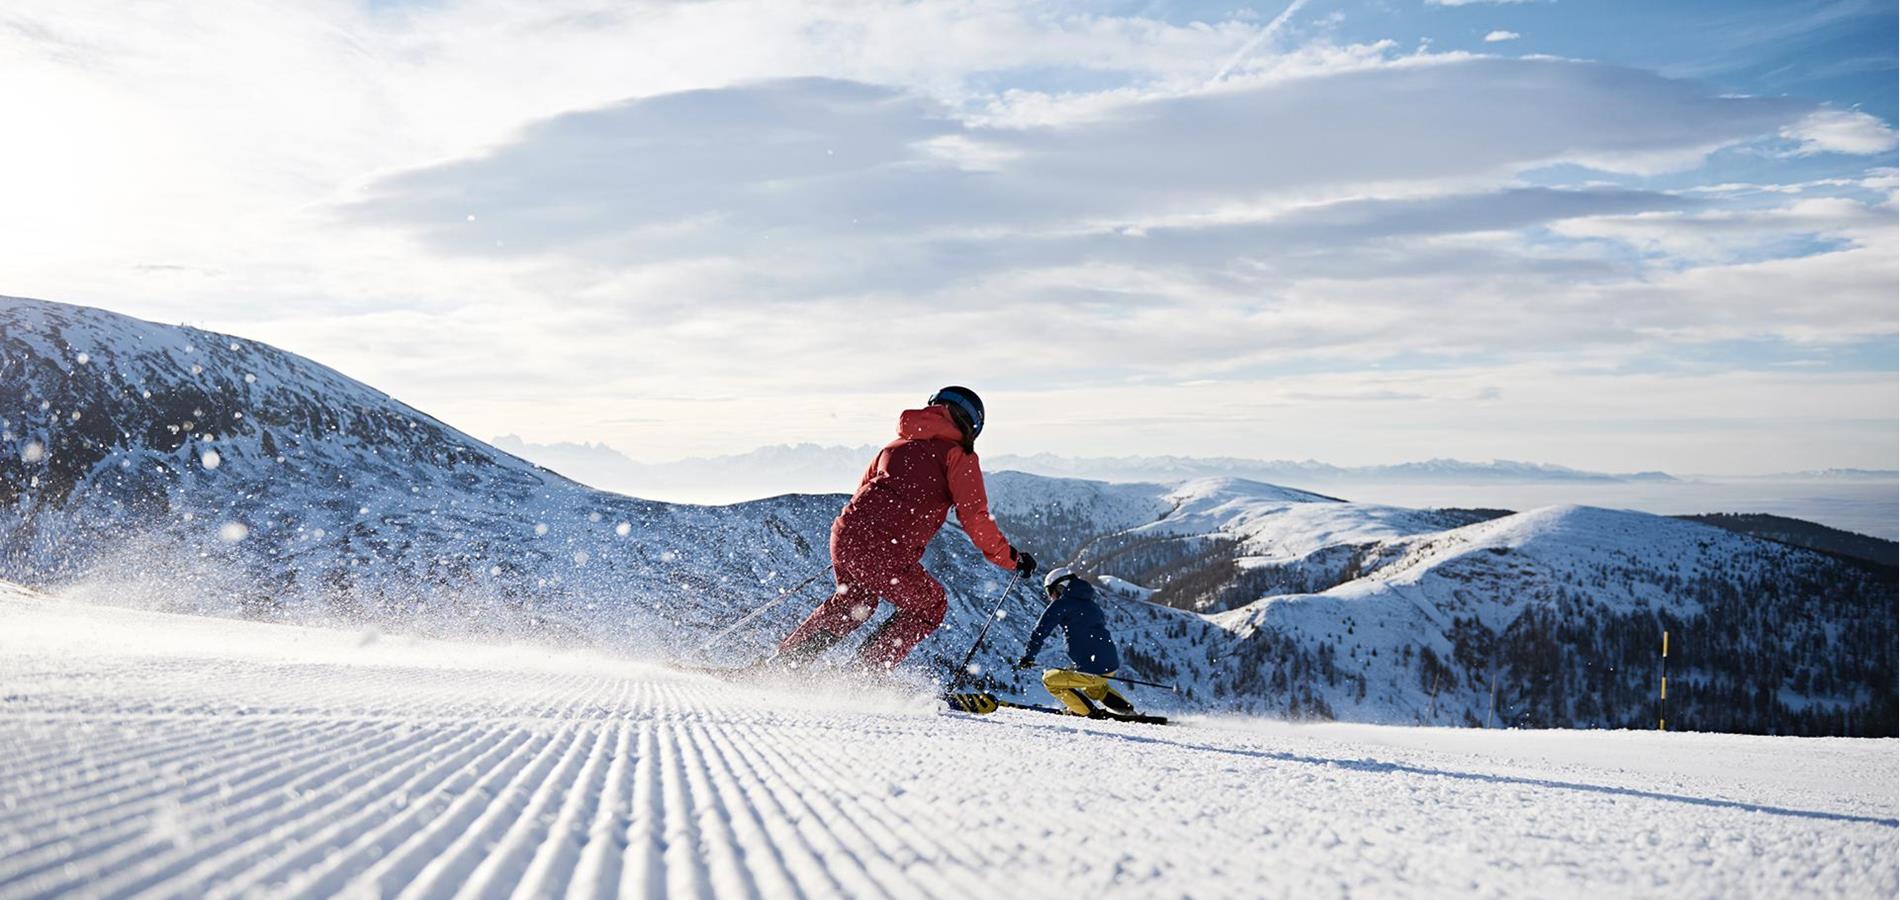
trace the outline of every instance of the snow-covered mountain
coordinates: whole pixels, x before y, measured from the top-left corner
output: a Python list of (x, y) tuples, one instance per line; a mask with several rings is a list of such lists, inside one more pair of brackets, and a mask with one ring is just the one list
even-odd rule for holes
[[(678, 656), (748, 611), (778, 600), (721, 648), (727, 660), (751, 657), (800, 617), (824, 590), (825, 533), (843, 495), (787, 495), (720, 508), (662, 503), (594, 490), (496, 449), (319, 364), (256, 342), (60, 304), (0, 298), (0, 579), (174, 611), (596, 642)], [(1421, 510), (1366, 504), (1240, 478), (1203, 478), (1172, 484), (1115, 484), (994, 472), (990, 489), (1005, 530), (1050, 562), (1074, 560), (1110, 587), (1109, 618), (1133, 674), (1179, 682), (1182, 694), (1143, 702), (1389, 722), (1637, 725), (1653, 720), (1660, 630), (1674, 634), (1672, 705), (1686, 728), (1841, 734), (1894, 733), (1894, 600), (1892, 575), (1797, 548), (1643, 513), (1564, 507), (1508, 515), (1478, 510)], [(948, 624), (913, 657), (921, 668), (958, 658), (995, 604), (1006, 579), (951, 528), (933, 544), (927, 563), (952, 594)], [(1039, 603), (1026, 589), (1009, 599), (979, 664), (992, 674), (1019, 651)], [(1027, 694), (1034, 685), (1003, 672), (1000, 685)], [(794, 599), (782, 595), (815, 574), (815, 588)]]
[[(1267, 697), (1293, 685), (1320, 686), (1307, 701), (1317, 707), (1353, 707), (1356, 718), (1390, 721), (1638, 726), (1663, 717), (1711, 730), (1877, 733), (1895, 717), (1893, 579), (1860, 574), (1827, 557), (1679, 520), (1589, 507), (1552, 507), (1445, 531), (1382, 542), (1364, 554), (1363, 575), (1321, 593), (1267, 598), (1216, 617), (1243, 637), (1232, 692), (1251, 695), (1252, 678), (1265, 678)], [(1668, 701), (1658, 703), (1664, 630), (1670, 632)]]
[(1421, 510), (1351, 502), (1315, 493), (1236, 478), (1201, 478), (1174, 484), (1125, 484), (1049, 478), (1006, 472), (991, 477), (992, 506), (1003, 523), (1036, 553), (1154, 590), (1149, 600), (1202, 612), (1220, 611), (1271, 594), (1325, 590), (1357, 575), (1362, 551), (1381, 541), (1462, 526), (1483, 517), (1469, 510)]
[[(260, 343), (63, 304), (6, 298), (0, 306), (0, 577), (174, 610), (307, 621), (373, 622), (442, 631), (516, 635), (540, 631), (675, 652), (824, 569), (826, 536), (841, 496), (784, 496), (726, 507), (665, 504), (597, 491), (502, 452), (325, 366)], [(952, 594), (952, 624), (924, 648), (924, 660), (969, 637), (990, 606), (1004, 573), (981, 562), (962, 536), (947, 532), (930, 551)], [(758, 635), (784, 632), (828, 584), (816, 586), (757, 620)]]
[[(1034, 549), (1104, 577), (1132, 609), (1164, 604), (1205, 613), (1211, 632), (1175, 622), (1161, 629), (1168, 652), (1154, 654), (1156, 667), (1198, 686), (1205, 699), (1281, 714), (1397, 723), (1640, 726), (1666, 714), (1691, 728), (1808, 733), (1890, 733), (1895, 714), (1894, 573), (1696, 523), (1630, 511), (1559, 505), (1515, 514), (1482, 510), (1418, 510), (1351, 502), (1239, 479), (1203, 479), (1170, 486), (1055, 480), (1008, 473), (993, 478), (994, 505), (1004, 526)], [(1672, 704), (1658, 708), (1664, 629), (1672, 631)]]

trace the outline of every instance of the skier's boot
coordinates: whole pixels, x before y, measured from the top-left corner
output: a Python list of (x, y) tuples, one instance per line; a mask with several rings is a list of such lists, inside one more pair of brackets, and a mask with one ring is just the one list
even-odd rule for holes
[(953, 692), (944, 695), (944, 699), (951, 708), (968, 713), (985, 714), (995, 712), (1000, 705), (994, 695), (983, 692)]
[(1112, 687), (1104, 687), (1105, 693), (1100, 702), (1102, 711), (1112, 717), (1125, 717), (1137, 715), (1134, 705)]
[(1057, 699), (1073, 714), (1093, 718), (1100, 718), (1106, 715), (1081, 689), (1069, 689), (1066, 696), (1058, 695)]

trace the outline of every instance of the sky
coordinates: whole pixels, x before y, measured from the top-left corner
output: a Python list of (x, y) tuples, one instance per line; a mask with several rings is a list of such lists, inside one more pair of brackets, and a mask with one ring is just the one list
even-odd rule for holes
[(265, 340), (337, 368), (477, 436), (606, 443), (640, 460), (734, 453), (773, 443), (873, 444), (938, 385), (964, 383), (984, 394), (991, 416), (979, 450), (1010, 453), (1231, 455), (1364, 465), (1439, 457), (1524, 459), (1596, 470), (1733, 474), (1896, 465), (1900, 372), (1896, 342), (1896, 12), (1892, 2), (1486, 2), (1475, 0), (1232, 2), (540, 2), (78, 3), (25, 0), (0, 9), (0, 294), (73, 302)]

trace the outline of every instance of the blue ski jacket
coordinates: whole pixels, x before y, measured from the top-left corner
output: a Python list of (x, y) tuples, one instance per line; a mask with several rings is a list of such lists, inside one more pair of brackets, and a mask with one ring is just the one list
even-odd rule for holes
[(1067, 582), (1059, 596), (1051, 602), (1032, 630), (1025, 652), (1026, 657), (1032, 659), (1038, 654), (1052, 631), (1059, 627), (1065, 631), (1068, 653), (1076, 670), (1092, 674), (1107, 674), (1119, 668), (1118, 651), (1107, 627), (1103, 611), (1096, 601), (1094, 586), (1080, 577)]

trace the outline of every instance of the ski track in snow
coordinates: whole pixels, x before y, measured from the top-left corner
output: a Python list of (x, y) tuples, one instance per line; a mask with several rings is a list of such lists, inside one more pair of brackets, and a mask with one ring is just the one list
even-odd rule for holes
[(609, 657), (185, 617), (10, 596), (0, 599), (0, 896), (794, 897), (1511, 895), (1516, 896), (1892, 896), (1896, 893), (1895, 742), (1648, 733), (1524, 732), (1297, 725), (1233, 718), (1158, 729), (1009, 712), (981, 718), (944, 713), (925, 692), (758, 689)]

